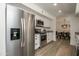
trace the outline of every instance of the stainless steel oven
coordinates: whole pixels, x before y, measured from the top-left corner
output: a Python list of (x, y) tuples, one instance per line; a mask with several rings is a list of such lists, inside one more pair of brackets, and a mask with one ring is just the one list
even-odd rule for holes
[(41, 41), (47, 40), (47, 36), (46, 33), (41, 33)]
[(41, 47), (47, 44), (47, 34), (45, 29), (41, 32), (40, 36), (41, 34)]

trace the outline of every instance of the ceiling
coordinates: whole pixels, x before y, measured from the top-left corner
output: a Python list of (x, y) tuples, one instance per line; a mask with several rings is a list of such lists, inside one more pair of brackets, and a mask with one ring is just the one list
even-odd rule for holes
[[(58, 3), (56, 6), (52, 5), (55, 3), (35, 3), (36, 5), (44, 9), (51, 14), (55, 16), (64, 15), (76, 13), (75, 12), (76, 3)], [(60, 12), (59, 14), (58, 10), (62, 10), (61, 14)]]

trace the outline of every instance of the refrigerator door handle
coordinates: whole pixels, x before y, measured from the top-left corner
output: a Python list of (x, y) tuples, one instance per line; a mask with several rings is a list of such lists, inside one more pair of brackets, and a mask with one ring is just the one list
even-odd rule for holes
[(21, 37), (21, 47), (24, 47), (24, 19), (22, 17), (21, 22), (22, 29), (21, 32), (22, 30)]
[(23, 38), (23, 40), (22, 38), (23, 42), (22, 47), (25, 47), (25, 40), (24, 36), (25, 26), (25, 19), (23, 17), (23, 31), (22, 29), (23, 33), (22, 31), (23, 35), (22, 34)]

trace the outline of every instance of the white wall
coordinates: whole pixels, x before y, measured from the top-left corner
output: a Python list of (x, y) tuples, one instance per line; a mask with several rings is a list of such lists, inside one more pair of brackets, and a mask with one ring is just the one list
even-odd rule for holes
[(78, 14), (79, 14), (79, 3), (77, 3), (76, 6), (75, 13)]
[(75, 32), (79, 32), (79, 17), (74, 16), (70, 16), (69, 19), (70, 19), (71, 29), (70, 28), (71, 34), (71, 39), (70, 43), (71, 45), (75, 45), (76, 44), (75, 33)]
[(55, 18), (52, 23), (54, 24), (52, 24), (53, 32), (53, 40), (56, 41), (56, 18)]
[(5, 4), (0, 3), (0, 56), (5, 56), (6, 54), (6, 53), (5, 50), (6, 52), (5, 45)]
[[(56, 18), (56, 24), (57, 22), (56, 27), (56, 31), (60, 32), (64, 32), (62, 31), (66, 32), (70, 32), (70, 27), (69, 26), (65, 29), (63, 29), (61, 25), (65, 24), (63, 23), (70, 25), (70, 21), (68, 20), (66, 16), (60, 16)], [(64, 20), (65, 18), (65, 22)]]

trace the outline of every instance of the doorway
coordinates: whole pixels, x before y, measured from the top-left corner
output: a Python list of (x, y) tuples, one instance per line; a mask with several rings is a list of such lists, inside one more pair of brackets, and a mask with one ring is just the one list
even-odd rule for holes
[(63, 16), (60, 16), (56, 18), (56, 39), (59, 40), (59, 39), (68, 40), (70, 43), (70, 22), (67, 18)]

